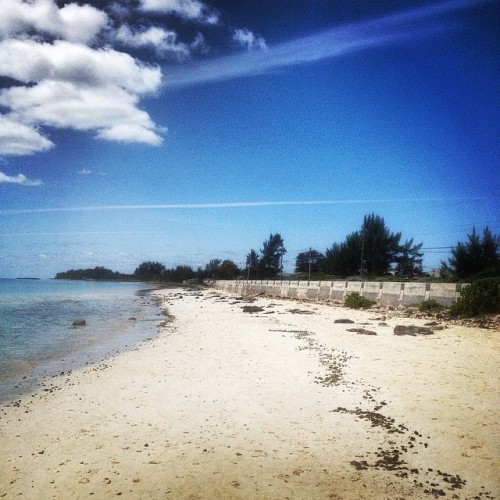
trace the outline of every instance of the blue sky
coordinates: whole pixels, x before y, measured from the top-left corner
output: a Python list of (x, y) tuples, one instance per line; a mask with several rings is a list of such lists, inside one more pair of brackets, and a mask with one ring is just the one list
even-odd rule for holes
[(415, 1), (308, 0), (278, 1), (118, 0), (70, 3), (51, 0), (0, 0), (0, 277), (53, 276), (57, 271), (101, 265), (127, 273), (146, 260), (158, 260), (170, 268), (179, 264), (203, 266), (212, 258), (231, 259), (243, 267), (249, 249), (259, 250), (270, 233), (280, 232), (287, 248), (285, 267), (292, 271), (296, 254), (310, 247), (322, 251), (361, 226), (363, 215), (373, 212), (383, 217), (389, 228), (422, 243), (425, 249), (424, 268), (429, 270), (448, 257), (447, 248), (465, 239), (473, 226), (500, 233), (499, 116), (500, 49), (498, 2), (483, 0)]

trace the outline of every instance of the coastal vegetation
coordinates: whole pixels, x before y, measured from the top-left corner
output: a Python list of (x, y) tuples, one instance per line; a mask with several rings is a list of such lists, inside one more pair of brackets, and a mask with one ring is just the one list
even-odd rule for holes
[(364, 217), (360, 230), (348, 234), (343, 242), (335, 243), (323, 254), (315, 250), (310, 250), (309, 253), (304, 252), (298, 255), (295, 268), (297, 272), (307, 272), (311, 265), (311, 272), (319, 272), (344, 278), (349, 276), (358, 275), (380, 276), (388, 273), (393, 269), (408, 273), (422, 272), (423, 254), (421, 250), (423, 243), (415, 244), (412, 239), (401, 242), (402, 232), (391, 232), (381, 216), (371, 214)]
[(500, 277), (475, 280), (463, 290), (461, 297), (451, 306), (449, 313), (453, 317), (461, 317), (459, 318), (473, 317), (485, 314), (500, 314)]
[(365, 309), (369, 308), (373, 305), (375, 305), (375, 302), (366, 298), (362, 296), (357, 292), (353, 292), (346, 297), (344, 301), (344, 306), (353, 309)]
[(430, 300), (425, 300), (421, 302), (418, 306), (419, 311), (422, 312), (437, 312), (441, 311), (446, 308), (445, 307), (433, 299), (428, 299)]
[(495, 276), (500, 276), (500, 258), (499, 254), (500, 240), (500, 236), (493, 234), (488, 227), (484, 228), (482, 239), (473, 227), (472, 233), (467, 235), (467, 242), (459, 242), (451, 251), (452, 256), (448, 260), (448, 262), (442, 262), (441, 267), (441, 275), (448, 276), (460, 280), (469, 280), (472, 278), (483, 278)]
[(63, 272), (56, 273), (55, 279), (82, 280), (122, 281), (130, 279), (130, 275), (124, 274), (110, 270), (104, 267), (99, 266), (92, 269), (84, 269), (70, 270)]
[(287, 251), (284, 246), (284, 241), (280, 234), (276, 233), (277, 234), (271, 234), (268, 240), (264, 241), (261, 251), (261, 255), (257, 263), (258, 276), (259, 274), (263, 278), (271, 278), (283, 272), (283, 265), (282, 260)]

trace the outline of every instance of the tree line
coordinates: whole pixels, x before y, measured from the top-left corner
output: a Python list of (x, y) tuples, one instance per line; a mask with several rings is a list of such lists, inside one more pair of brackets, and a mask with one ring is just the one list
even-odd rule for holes
[[(326, 274), (343, 278), (356, 275), (381, 276), (391, 273), (397, 276), (409, 277), (422, 273), (423, 254), (422, 249), (423, 243), (415, 244), (413, 238), (401, 242), (402, 232), (395, 233), (389, 230), (382, 217), (372, 214), (364, 217), (360, 230), (348, 234), (343, 242), (334, 244), (323, 253), (313, 249), (297, 254), (295, 271), (310, 274)], [(442, 278), (453, 280), (475, 279), (500, 276), (500, 236), (493, 234), (487, 226), (483, 231), (482, 238), (473, 227), (472, 233), (467, 235), (467, 240), (451, 248), (451, 257), (440, 264), (439, 273)]]
[(73, 269), (63, 272), (56, 273), (55, 279), (85, 280), (108, 281), (121, 281), (130, 279), (130, 275), (117, 272), (111, 270), (101, 266), (90, 269), (79, 269), (75, 270)]
[(145, 262), (138, 266), (134, 272), (133, 277), (147, 281), (168, 281), (179, 282), (191, 279), (201, 281), (208, 279), (235, 279), (241, 277), (265, 279), (275, 277), (282, 272), (282, 264), (283, 256), (286, 252), (283, 240), (279, 233), (275, 233), (263, 242), (263, 247), (259, 253), (253, 249), (248, 253), (246, 261), (246, 268), (240, 269), (235, 262), (229, 259), (212, 259), (203, 267), (199, 267), (195, 270), (189, 266), (178, 266), (168, 270), (163, 264), (156, 262)]
[(295, 268), (296, 272), (311, 273), (321, 273), (344, 278), (350, 276), (358, 275), (365, 276), (382, 276), (392, 271), (399, 274), (408, 273), (422, 273), (423, 254), (421, 250), (423, 243), (415, 244), (412, 239), (401, 242), (402, 232), (391, 232), (382, 217), (371, 214), (364, 217), (361, 228), (347, 235), (343, 242), (335, 243), (323, 253), (312, 249), (298, 254)]
[[(383, 218), (372, 213), (364, 217), (360, 228), (346, 236), (344, 241), (333, 244), (323, 252), (311, 248), (297, 255), (295, 261), (295, 272), (309, 275), (327, 275), (332, 277), (345, 278), (352, 276), (382, 276), (390, 273), (408, 278), (416, 273), (422, 273), (423, 254), (422, 249), (423, 243), (415, 243), (413, 238), (402, 241), (402, 232), (393, 232), (387, 227)], [(102, 267), (91, 269), (72, 270), (56, 274), (56, 279), (131, 280), (157, 282), (182, 282), (188, 280), (202, 281), (208, 279), (270, 279), (283, 275), (283, 258), (287, 251), (280, 233), (271, 233), (268, 239), (264, 241), (260, 250), (251, 249), (246, 256), (245, 267), (241, 270), (232, 260), (212, 259), (205, 266), (195, 269), (187, 265), (179, 265), (174, 268), (167, 268), (159, 262), (146, 261), (140, 264), (131, 275), (118, 273)], [(487, 226), (480, 237), (474, 227), (466, 242), (459, 242), (451, 250), (451, 256), (446, 262), (441, 262), (440, 273), (442, 277), (460, 280), (500, 275), (500, 236), (493, 234)]]

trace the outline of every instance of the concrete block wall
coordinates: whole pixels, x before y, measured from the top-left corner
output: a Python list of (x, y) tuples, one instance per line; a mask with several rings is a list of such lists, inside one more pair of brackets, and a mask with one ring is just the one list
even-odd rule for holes
[(348, 294), (356, 292), (370, 300), (373, 300), (382, 305), (395, 306), (403, 305), (405, 306), (417, 304), (432, 299), (441, 304), (448, 307), (456, 301), (462, 290), (468, 284), (442, 283), (386, 282), (338, 281), (291, 281), (269, 280), (256, 281), (236, 280), (217, 280), (212, 284), (216, 288), (242, 295), (262, 295), (272, 297), (294, 298), (314, 300), (327, 300), (342, 302)]

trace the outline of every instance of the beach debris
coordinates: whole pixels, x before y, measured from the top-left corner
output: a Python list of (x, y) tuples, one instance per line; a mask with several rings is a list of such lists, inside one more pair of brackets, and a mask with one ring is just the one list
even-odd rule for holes
[(431, 335), (435, 333), (428, 327), (421, 327), (414, 325), (397, 325), (394, 329), (394, 335), (402, 336), (406, 335), (408, 336), (427, 335)]
[(369, 468), (369, 464), (365, 461), (356, 461), (354, 460), (350, 462), (351, 465), (356, 468), (356, 470), (360, 471), (361, 470), (366, 470)]
[(376, 335), (378, 334), (374, 331), (369, 330), (362, 328), (348, 328), (347, 331), (349, 332), (353, 332), (364, 335)]
[(72, 326), (75, 327), (79, 327), (86, 326), (86, 324), (87, 324), (85, 319), (76, 319), (72, 322)]
[(397, 426), (393, 418), (385, 416), (377, 412), (364, 410), (358, 407), (353, 410), (347, 409), (343, 407), (338, 407), (331, 412), (349, 414), (354, 415), (360, 419), (370, 422), (372, 427), (381, 427), (387, 430), (389, 434), (404, 434), (408, 429), (407, 427), (401, 424)]
[(238, 302), (244, 302), (251, 303), (255, 301), (256, 300), (254, 297), (250, 297), (238, 296), (233, 299), (237, 302), (233, 303), (234, 304)]
[(314, 314), (314, 311), (304, 310), (299, 309), (295, 308), (296, 309), (289, 309), (288, 312), (294, 314)]
[(243, 312), (248, 313), (252, 313), (263, 312), (264, 310), (264, 308), (259, 306), (243, 306), (242, 308)]
[[(413, 479), (413, 486), (422, 490), (424, 494), (438, 498), (456, 490), (461, 489), (466, 485), (466, 480), (457, 475), (455, 475), (430, 468), (425, 469), (412, 467), (406, 459), (409, 455), (418, 454), (418, 447), (428, 448), (430, 436), (426, 440), (422, 434), (416, 430), (412, 431), (403, 424), (397, 424), (395, 420), (376, 411), (368, 411), (360, 408), (350, 409), (338, 407), (331, 412), (354, 415), (357, 420), (364, 420), (370, 422), (372, 427), (379, 427), (386, 430), (387, 434), (391, 435), (391, 439), (387, 441), (374, 452), (370, 452), (365, 456), (356, 455), (359, 460), (351, 460), (349, 464), (358, 471), (371, 469), (391, 471), (396, 477), (408, 479), (412, 476), (418, 476)], [(365, 399), (376, 402), (370, 391), (365, 391)], [(490, 493), (482, 492), (474, 498), (491, 498)], [(455, 493), (452, 498), (460, 498)], [(376, 407), (381, 408), (384, 401)]]
[(345, 351), (341, 351), (334, 349), (328, 349), (325, 345), (321, 344), (313, 337), (315, 333), (307, 331), (298, 331), (295, 335), (296, 338), (305, 342), (306, 346), (297, 348), (300, 350), (308, 349), (318, 353), (320, 363), (325, 368), (326, 372), (324, 376), (319, 375), (315, 377), (315, 382), (326, 387), (329, 386), (337, 386), (341, 384), (344, 378), (344, 372), (348, 362), (352, 357)]
[(356, 322), (352, 320), (344, 318), (342, 318), (334, 320), (334, 323), (345, 324), (352, 324)]

